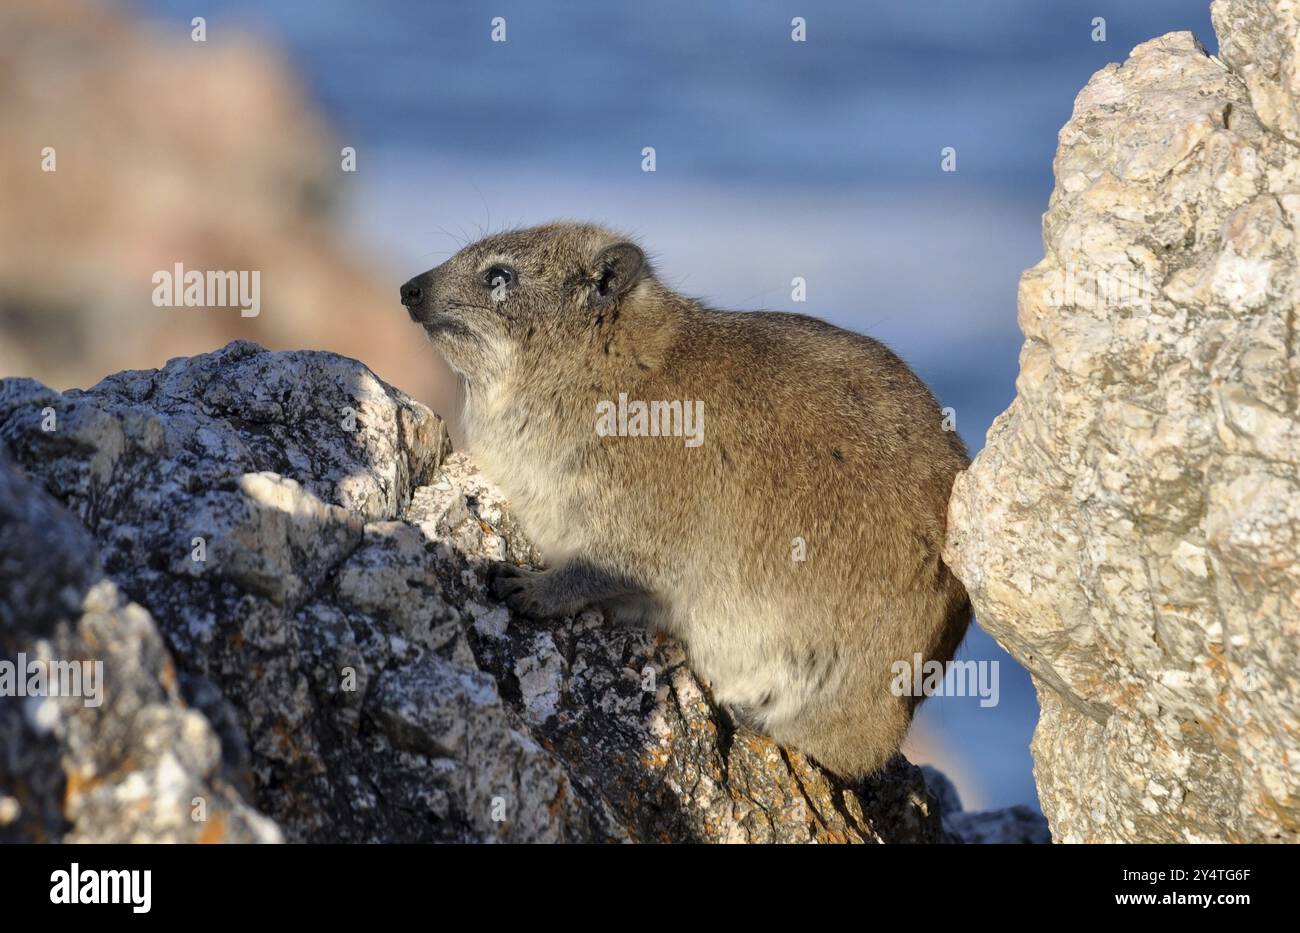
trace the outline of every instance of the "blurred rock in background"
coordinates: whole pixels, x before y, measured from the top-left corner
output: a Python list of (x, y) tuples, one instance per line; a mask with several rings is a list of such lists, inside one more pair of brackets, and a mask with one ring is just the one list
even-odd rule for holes
[[(367, 266), (333, 221), (332, 210), (352, 177), (341, 169), (341, 143), (332, 136), (293, 77), (272, 52), (250, 39), (198, 42), (126, 19), (106, 5), (79, 0), (50, 4), (36, 0), (5, 0), (0, 15), (0, 264), (0, 375), (23, 374), (57, 387), (88, 386), (118, 369), (155, 367), (168, 358), (216, 349), (234, 338), (253, 339), (268, 347), (333, 349), (365, 360), (376, 372), (446, 414), (452, 407), (454, 379), (409, 321), (397, 300), (398, 285)], [(152, 275), (178, 263), (190, 270), (260, 271), (262, 314), (242, 318), (237, 308), (154, 307)], [(42, 170), (46, 147), (54, 151), (54, 171)]]

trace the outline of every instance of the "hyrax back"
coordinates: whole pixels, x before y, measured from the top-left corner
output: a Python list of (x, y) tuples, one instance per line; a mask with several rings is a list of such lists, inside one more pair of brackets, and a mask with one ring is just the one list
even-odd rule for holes
[[(720, 700), (781, 743), (796, 746), (843, 776), (867, 773), (884, 764), (902, 742), (916, 699), (891, 692), (898, 662), (951, 659), (970, 619), (967, 594), (940, 559), (953, 476), (967, 465), (966, 453), (923, 383), (881, 343), (798, 314), (717, 312), (676, 294), (658, 282), (637, 246), (598, 226), (558, 224), (487, 237), (402, 287), (403, 302), (466, 382), (465, 429), (470, 446), (484, 471), (506, 491), (520, 520), (552, 566), (542, 573), (506, 573), (498, 587), (514, 608), (538, 614), (566, 615), (593, 604), (651, 612), (655, 623), (684, 641), (693, 666)], [(636, 403), (680, 403), (654, 407), (655, 437)]]

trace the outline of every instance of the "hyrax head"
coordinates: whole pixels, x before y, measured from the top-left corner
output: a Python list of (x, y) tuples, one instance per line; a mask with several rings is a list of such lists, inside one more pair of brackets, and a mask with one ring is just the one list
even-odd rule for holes
[(578, 351), (597, 340), (602, 325), (617, 315), (613, 313), (651, 273), (642, 250), (623, 236), (591, 224), (552, 224), (491, 235), (465, 247), (444, 263), (401, 285), (401, 300), (413, 320), (421, 325), (451, 366), (472, 383), (498, 379), (531, 351), (543, 352)]

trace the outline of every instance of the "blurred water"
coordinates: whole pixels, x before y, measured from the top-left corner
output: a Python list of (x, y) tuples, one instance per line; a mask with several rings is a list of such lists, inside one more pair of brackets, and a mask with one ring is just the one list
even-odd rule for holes
[[(232, 0), (141, 0), (137, 5), (183, 36), (193, 15), (207, 16), (209, 43), (252, 31), (282, 45), (338, 131), (340, 144), (357, 147), (359, 171), (342, 179), (347, 191), (345, 223), (396, 284), (487, 229), (564, 217), (601, 221), (641, 236), (670, 284), (724, 307), (799, 310), (878, 337), (900, 352), (958, 414), (958, 427), (974, 453), (994, 416), (1013, 398), (1020, 336), (1014, 319), (1018, 273), (1041, 259), (1040, 216), (1050, 195), (1056, 135), (1087, 77), (1143, 40), (1187, 28), (1214, 51), (1207, 0), (935, 0), (891, 3), (752, 0), (655, 0), (651, 2), (343, 2)], [(929, 702), (919, 718), (913, 757), (935, 760), (956, 779), (970, 808), (1035, 802), (1028, 745), (1038, 710), (1028, 675), (981, 631), (972, 631), (959, 656), (1001, 660), (1001, 704), (989, 710), (960, 697)], [(796, 275), (808, 281), (807, 304), (791, 302), (790, 281)], [(508, 42), (488, 41), (493, 16), (506, 17)], [(957, 150), (957, 172), (940, 172), (940, 151), (949, 145)], [(789, 41), (793, 16), (807, 19), (807, 43)], [(656, 147), (657, 172), (640, 171), (642, 147)], [(1094, 16), (1106, 18), (1106, 42), (1092, 41)]]

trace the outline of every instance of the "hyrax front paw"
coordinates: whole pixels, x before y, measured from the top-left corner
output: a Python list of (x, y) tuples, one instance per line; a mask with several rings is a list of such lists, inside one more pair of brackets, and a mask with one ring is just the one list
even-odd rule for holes
[(556, 615), (555, 609), (547, 604), (544, 594), (546, 589), (547, 571), (537, 571), (506, 564), (499, 567), (489, 585), (492, 593), (513, 611), (541, 619)]

